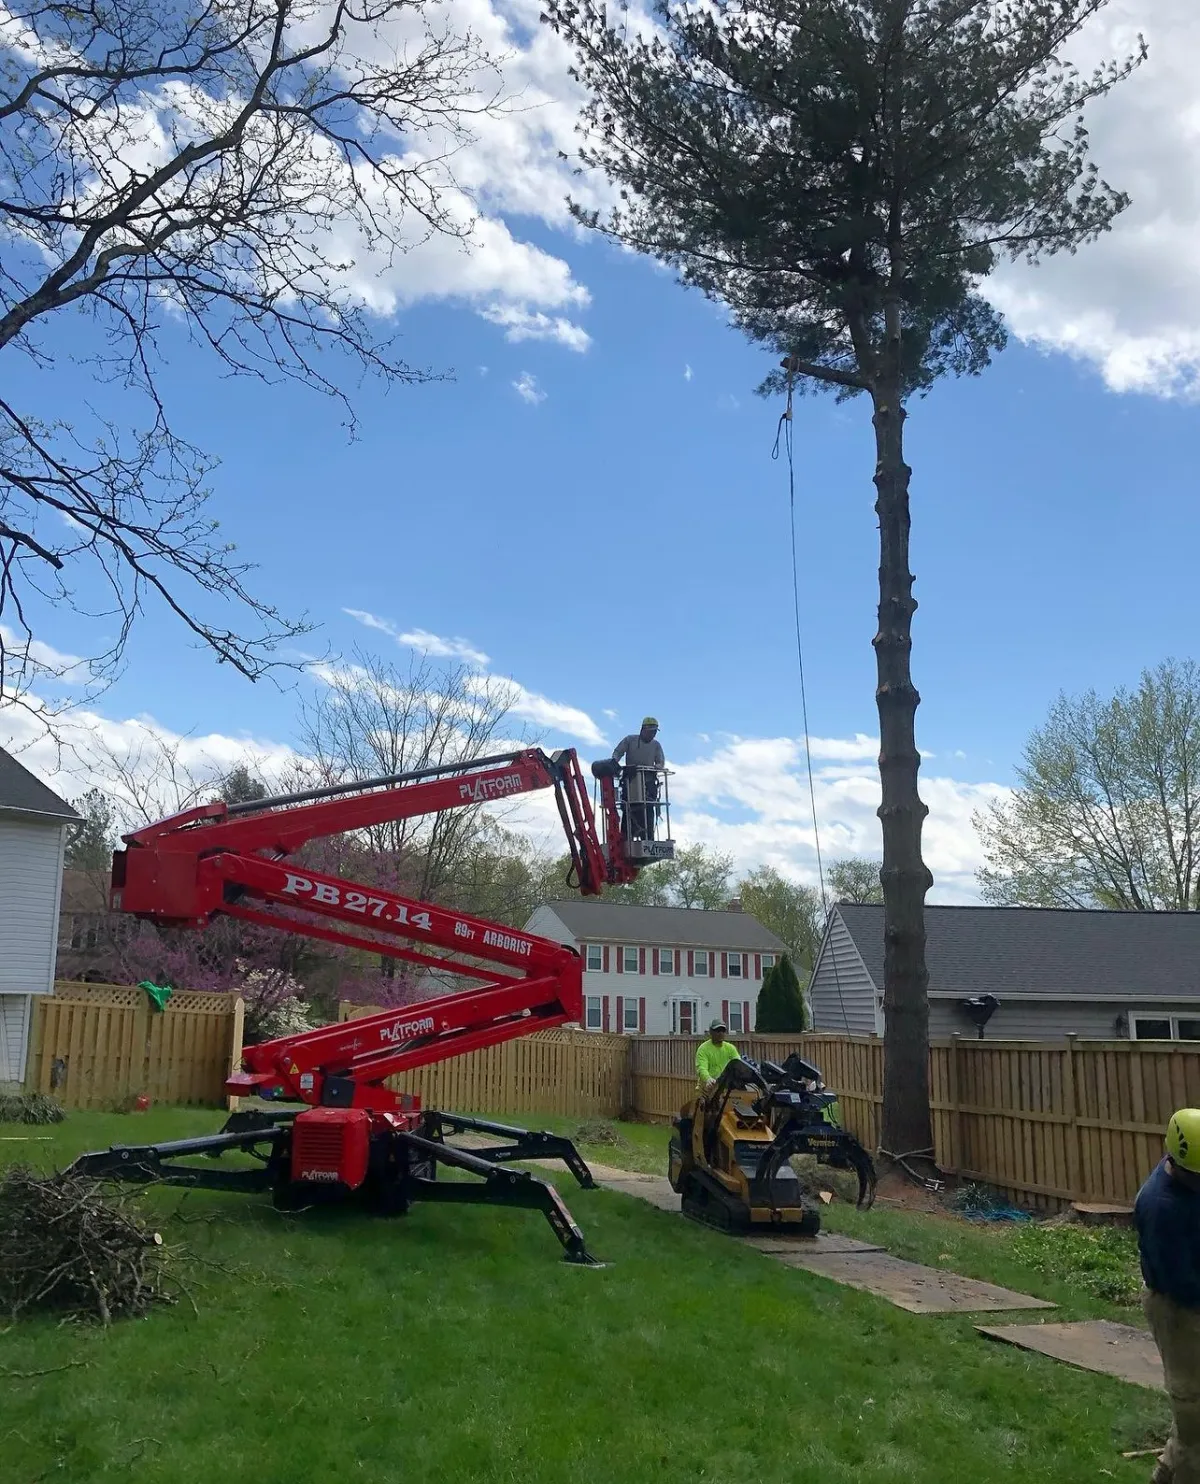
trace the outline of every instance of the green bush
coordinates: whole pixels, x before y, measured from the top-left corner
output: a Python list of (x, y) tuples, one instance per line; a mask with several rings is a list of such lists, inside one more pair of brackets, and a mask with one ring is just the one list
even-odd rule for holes
[(806, 1028), (805, 1003), (798, 979), (788, 956), (784, 954), (764, 976), (757, 1000), (755, 1034), (802, 1033)]
[(1018, 1258), (1045, 1275), (1065, 1281), (1096, 1297), (1118, 1304), (1132, 1304), (1137, 1301), (1142, 1285), (1135, 1234), (1127, 1229), (1064, 1224), (1030, 1226), (1019, 1231), (1013, 1238), (1012, 1249)]

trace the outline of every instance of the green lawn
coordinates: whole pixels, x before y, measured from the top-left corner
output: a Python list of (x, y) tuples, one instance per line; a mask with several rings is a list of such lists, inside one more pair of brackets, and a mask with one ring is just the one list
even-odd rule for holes
[[(5, 1484), (127, 1479), (136, 1484), (305, 1484), (309, 1481), (520, 1481), (524, 1484), (632, 1484), (721, 1479), (747, 1484), (1042, 1481), (1144, 1480), (1145, 1462), (1123, 1462), (1118, 1451), (1165, 1435), (1163, 1398), (978, 1339), (967, 1318), (919, 1317), (781, 1265), (709, 1231), (610, 1192), (585, 1193), (562, 1184), (604, 1271), (564, 1266), (544, 1221), (531, 1213), (427, 1207), (391, 1223), (345, 1211), (286, 1218), (262, 1201), (204, 1193), (152, 1192), (146, 1198), (169, 1241), (190, 1252), (194, 1302), (101, 1332), (26, 1320), (0, 1336), (0, 1472)], [(1104, 1306), (1052, 1290), (1047, 1279), (1015, 1268), (1006, 1237), (944, 1220), (832, 1208), (828, 1224), (861, 1230), (914, 1257), (949, 1253), (963, 1269), (1068, 1300), (1073, 1313), (1099, 1312)], [(221, 1115), (168, 1109), (145, 1116), (75, 1115), (56, 1129), (0, 1128), (46, 1142), (0, 1143), (0, 1160), (64, 1161), (82, 1148), (208, 1131)], [(603, 1145), (588, 1151), (600, 1160), (660, 1168), (665, 1130), (624, 1126), (633, 1155)], [(25, 1381), (12, 1372), (71, 1367)]]

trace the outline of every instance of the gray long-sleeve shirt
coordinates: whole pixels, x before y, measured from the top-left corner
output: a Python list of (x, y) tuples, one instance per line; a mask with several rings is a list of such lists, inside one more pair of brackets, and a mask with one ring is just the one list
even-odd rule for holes
[(614, 760), (624, 759), (627, 766), (662, 769), (665, 765), (665, 758), (662, 746), (656, 739), (646, 742), (642, 740), (640, 734), (630, 734), (619, 742), (612, 755)]

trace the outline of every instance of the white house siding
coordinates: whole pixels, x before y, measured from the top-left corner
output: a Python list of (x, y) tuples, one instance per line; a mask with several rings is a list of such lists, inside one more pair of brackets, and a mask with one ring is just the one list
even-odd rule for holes
[[(598, 1000), (598, 1024), (591, 1027), (616, 1033), (663, 1035), (676, 1033), (680, 1024), (678, 1002), (692, 1002), (695, 1010), (695, 1029), (703, 1031), (714, 1018), (737, 1021), (737, 1006), (741, 1007), (742, 1027), (734, 1035), (752, 1031), (763, 970), (761, 953), (743, 952), (745, 975), (740, 978), (729, 978), (729, 950), (697, 949), (688, 945), (600, 944), (603, 965), (598, 969), (587, 969), (586, 943), (579, 943), (549, 907), (539, 907), (526, 925), (526, 931), (572, 946), (584, 955), (585, 1025), (587, 1021), (587, 1000)], [(708, 977), (694, 974), (696, 953), (708, 952), (712, 972)], [(637, 970), (626, 972), (619, 951), (626, 946), (637, 950)], [(671, 954), (670, 974), (660, 972), (656, 957), (661, 947)]]
[(878, 993), (845, 925), (835, 910), (830, 930), (825, 937), (808, 992), (814, 1030), (835, 1034), (871, 1035), (882, 1032), (882, 1014), (878, 1005)]
[(62, 821), (34, 822), (0, 812), (0, 994), (43, 994), (52, 992), (57, 940), (65, 834)]
[(0, 1087), (10, 1084), (19, 1086), (24, 1080), (31, 997), (28, 995), (0, 994)]

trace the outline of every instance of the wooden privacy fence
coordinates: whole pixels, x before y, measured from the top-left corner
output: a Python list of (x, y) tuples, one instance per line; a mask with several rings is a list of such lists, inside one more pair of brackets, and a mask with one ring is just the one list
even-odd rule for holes
[[(1164, 1129), (1171, 1113), (1180, 1106), (1200, 1106), (1200, 1044), (1135, 1041), (1081, 1041), (1071, 1036), (1054, 1043), (955, 1038), (933, 1042), (930, 1053), (930, 1084), (936, 1161), (945, 1172), (991, 1185), (1028, 1204), (1053, 1208), (1076, 1200), (1128, 1205), (1161, 1155)], [(883, 1044), (878, 1038), (808, 1034), (789, 1038), (748, 1036), (735, 1038), (744, 1055), (779, 1061), (793, 1049), (822, 1070), (826, 1084), (838, 1093), (842, 1122), (872, 1151), (879, 1145), (883, 1078)], [(693, 1093), (696, 1038), (650, 1037), (631, 1041), (631, 1109), (639, 1117), (669, 1117)]]
[[(504, 1044), (475, 1051), (388, 1081), (388, 1086), (420, 1095), (424, 1106), (454, 1111), (548, 1114), (617, 1118), (628, 1106), (628, 1062), (631, 1039), (615, 1035), (566, 1029), (541, 1032)], [(341, 1005), (340, 1018), (346, 1020), (377, 1013), (377, 1008)]]
[[(1164, 1126), (1175, 1107), (1200, 1105), (1200, 1043), (1063, 1041), (1051, 1043), (954, 1038), (931, 1045), (930, 1076), (936, 1160), (942, 1169), (963, 1179), (982, 1181), (1030, 1204), (1052, 1207), (1075, 1200), (1128, 1204), (1161, 1154)], [(241, 1057), (243, 1001), (230, 995), (178, 994), (158, 1013), (142, 990), (102, 985), (60, 984), (54, 996), (36, 997), (26, 1085), (80, 1109), (123, 1106), (141, 1092), (160, 1103), (223, 1104), (225, 1078)], [(502, 1114), (668, 1119), (694, 1094), (696, 1038), (621, 1036), (567, 1029), (543, 1032), (417, 1070), (392, 1085), (417, 1093), (429, 1107)], [(879, 1146), (884, 1050), (878, 1038), (808, 1034), (790, 1037), (738, 1036), (743, 1055), (780, 1061), (795, 1049), (821, 1069), (827, 1085), (838, 1093), (842, 1122), (872, 1150)], [(373, 1013), (372, 1009), (342, 1005), (342, 1021)]]
[(224, 1081), (241, 1059), (244, 1001), (233, 995), (184, 992), (174, 995), (162, 1012), (155, 1010), (145, 992), (137, 988), (60, 982), (52, 996), (34, 996), (32, 1034), (27, 1066), (26, 1089), (51, 1094), (70, 1107), (82, 1109), (122, 1108), (141, 1093), (157, 1103), (222, 1106), (225, 1102)]

